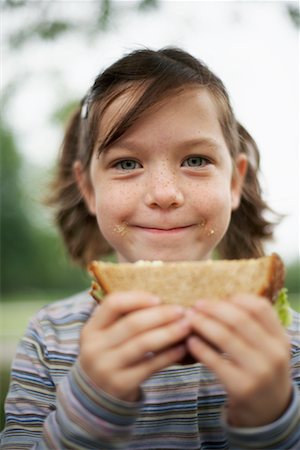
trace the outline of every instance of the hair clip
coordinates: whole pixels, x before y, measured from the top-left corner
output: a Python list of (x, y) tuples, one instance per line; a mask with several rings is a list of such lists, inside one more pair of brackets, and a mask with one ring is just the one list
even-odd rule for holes
[(87, 93), (85, 97), (83, 98), (81, 110), (81, 119), (87, 119), (88, 117), (90, 106), (92, 99), (92, 88), (90, 88)]

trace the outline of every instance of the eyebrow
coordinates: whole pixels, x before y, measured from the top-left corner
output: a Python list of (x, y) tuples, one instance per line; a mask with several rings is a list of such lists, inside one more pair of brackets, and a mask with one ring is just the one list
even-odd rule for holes
[(193, 147), (203, 147), (210, 148), (213, 150), (217, 150), (221, 147), (221, 143), (218, 141), (210, 137), (205, 137), (201, 138), (189, 139), (179, 144), (179, 147), (186, 147), (184, 146)]
[[(179, 149), (183, 149), (186, 147), (203, 147), (208, 148), (212, 150), (217, 151), (222, 147), (221, 143), (214, 139), (210, 137), (205, 137), (201, 138), (193, 138), (182, 141), (175, 146)], [(101, 149), (101, 144), (97, 147), (98, 155), (100, 152), (106, 153), (109, 151), (119, 148), (127, 150), (132, 150), (136, 152), (143, 151), (145, 144), (140, 144), (131, 140), (121, 139), (112, 143), (109, 147)]]

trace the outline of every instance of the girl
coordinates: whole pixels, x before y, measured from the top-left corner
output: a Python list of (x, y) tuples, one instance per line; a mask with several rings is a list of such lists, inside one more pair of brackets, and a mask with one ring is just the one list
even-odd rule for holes
[[(99, 307), (85, 292), (44, 308), (33, 319), (19, 347), (13, 367), (10, 391), (6, 403), (7, 425), (2, 437), (2, 449), (21, 449), (237, 449), (263, 448), (282, 449), (300, 448), (299, 316), (295, 314), (293, 324), (286, 334), (267, 300), (238, 294), (228, 302), (208, 303), (202, 298), (191, 311), (172, 305), (160, 305), (160, 300), (146, 292), (117, 293), (109, 296)], [(268, 206), (262, 201), (257, 176), (259, 161), (258, 150), (252, 138), (236, 119), (223, 84), (206, 66), (182, 50), (168, 48), (157, 51), (141, 50), (127, 55), (100, 74), (71, 121), (64, 140), (52, 201), (57, 207), (57, 220), (72, 258), (84, 264), (114, 249), (119, 262), (133, 262), (140, 259), (169, 261), (208, 259), (215, 250), (223, 258), (257, 257), (263, 254), (262, 240), (272, 235), (272, 225), (262, 217)], [(186, 366), (178, 364), (188, 351), (199, 362)]]

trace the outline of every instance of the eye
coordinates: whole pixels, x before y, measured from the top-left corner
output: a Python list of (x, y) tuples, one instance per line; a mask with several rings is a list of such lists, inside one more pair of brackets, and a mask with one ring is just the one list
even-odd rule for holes
[(114, 166), (116, 169), (125, 171), (129, 171), (137, 169), (142, 167), (140, 163), (134, 160), (128, 159), (123, 159), (125, 160), (118, 161)]
[(207, 158), (200, 156), (189, 156), (183, 161), (182, 165), (186, 167), (203, 167), (209, 164), (209, 160)]

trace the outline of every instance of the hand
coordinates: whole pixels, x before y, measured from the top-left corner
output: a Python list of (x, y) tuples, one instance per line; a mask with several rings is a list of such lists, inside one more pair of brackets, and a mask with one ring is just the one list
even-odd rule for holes
[(188, 320), (184, 318), (185, 310), (179, 306), (171, 305), (159, 305), (159, 300), (149, 294), (140, 292), (122, 292), (108, 295), (101, 305), (97, 306), (92, 316), (83, 328), (81, 335), (79, 360), (84, 371), (101, 389), (117, 398), (128, 401), (136, 401), (139, 396), (139, 387), (141, 383), (155, 372), (181, 360), (186, 352), (186, 346), (182, 342), (190, 332), (190, 326)]
[(231, 425), (241, 427), (251, 427), (260, 426), (273, 422), (283, 414), (290, 402), (292, 389), (289, 373), (289, 342), (286, 334), (268, 300), (263, 298), (249, 295), (239, 295), (229, 301), (200, 301), (190, 313), (193, 331), (195, 335), (187, 339), (187, 347), (195, 359), (207, 365), (218, 377), (223, 384), (228, 394), (228, 401), (227, 420)]

